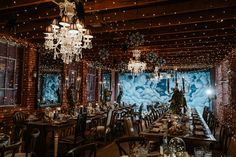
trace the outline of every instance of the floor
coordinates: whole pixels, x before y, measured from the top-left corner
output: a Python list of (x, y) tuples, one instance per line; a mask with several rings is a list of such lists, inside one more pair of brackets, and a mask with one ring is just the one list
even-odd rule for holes
[(115, 143), (116, 142), (113, 142), (103, 147), (99, 148), (98, 147), (97, 153), (97, 157), (120, 157), (119, 154), (118, 149)]

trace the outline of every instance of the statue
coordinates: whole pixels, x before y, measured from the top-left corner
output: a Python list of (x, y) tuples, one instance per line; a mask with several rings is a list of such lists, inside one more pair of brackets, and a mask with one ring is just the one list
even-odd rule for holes
[(123, 91), (121, 87), (119, 87), (119, 94), (117, 98), (117, 103), (120, 104), (121, 102), (122, 97), (123, 95)]
[(74, 112), (76, 101), (76, 90), (74, 84), (72, 83), (68, 89), (67, 92), (67, 98), (69, 106), (68, 107), (68, 113), (70, 114), (74, 114)]
[(174, 90), (174, 92), (171, 99), (170, 100), (170, 107), (171, 111), (175, 114), (180, 114), (182, 111), (182, 107), (183, 109), (184, 114), (187, 110), (187, 105), (186, 100), (184, 96), (184, 93), (182, 91), (178, 91), (180, 90), (176, 87)]

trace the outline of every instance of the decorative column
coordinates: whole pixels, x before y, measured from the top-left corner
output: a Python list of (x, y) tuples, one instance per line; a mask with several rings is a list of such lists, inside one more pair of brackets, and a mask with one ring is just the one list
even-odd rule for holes
[(36, 48), (31, 45), (32, 46), (28, 46), (25, 50), (24, 64), (23, 79), (22, 104), (21, 106), (25, 108), (27, 108), (27, 110), (32, 110), (36, 107), (35, 104), (37, 104), (36, 95), (37, 95), (36, 92), (37, 91), (36, 86), (36, 79), (34, 76), (35, 71), (36, 73), (37, 57), (37, 52)]
[(112, 70), (111, 73), (111, 89), (112, 93), (111, 98), (111, 103), (114, 103), (115, 99), (116, 101), (115, 96), (115, 91), (116, 93), (115, 89), (116, 91), (115, 85), (116, 79), (116, 75), (114, 70)]
[(64, 84), (63, 82), (62, 93), (62, 106), (67, 106), (67, 104), (68, 106), (67, 101), (68, 103), (67, 98), (68, 100), (67, 96), (68, 82), (68, 76), (69, 78), (68, 74), (69, 66), (66, 64), (64, 64), (63, 75), (64, 73), (63, 77), (64, 76), (63, 80)]
[(81, 84), (82, 98), (82, 104), (85, 105), (86, 105), (87, 101), (87, 82), (88, 84), (87, 79), (88, 70), (88, 66), (87, 62), (83, 61), (82, 64), (82, 80)]
[(101, 80), (102, 82), (101, 77), (101, 70), (99, 67), (97, 70), (97, 77), (96, 81), (97, 79), (96, 84), (97, 84), (96, 89), (96, 96), (95, 94), (96, 98), (96, 101), (99, 102), (101, 101)]

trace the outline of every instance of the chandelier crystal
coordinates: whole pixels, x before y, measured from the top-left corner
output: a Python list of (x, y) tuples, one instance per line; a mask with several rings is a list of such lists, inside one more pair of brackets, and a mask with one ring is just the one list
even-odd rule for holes
[(129, 63), (128, 64), (128, 70), (130, 70), (133, 74), (137, 75), (138, 73), (142, 73), (146, 68), (146, 63), (139, 61), (141, 53), (141, 51), (139, 50), (133, 50), (133, 58), (135, 59), (130, 59)]
[(58, 25), (57, 20), (53, 20), (52, 24), (51, 25), (47, 27), (45, 40), (45, 49), (52, 50), (53, 50), (54, 55), (54, 59), (60, 58), (62, 59), (64, 63), (68, 64), (72, 62), (73, 60), (78, 61), (82, 58), (82, 49), (91, 49), (92, 47), (92, 42), (91, 42), (93, 37), (94, 36), (90, 35), (90, 31), (84, 28), (83, 24), (80, 20), (75, 18), (76, 14), (77, 14), (75, 10), (76, 7), (75, 2), (70, 2), (67, 0), (63, 1), (65, 2), (59, 3), (59, 4), (61, 20)]

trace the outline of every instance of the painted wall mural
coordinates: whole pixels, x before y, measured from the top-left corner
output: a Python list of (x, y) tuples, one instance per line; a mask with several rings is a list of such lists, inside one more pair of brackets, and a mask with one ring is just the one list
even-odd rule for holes
[[(138, 104), (136, 105), (144, 104), (144, 106), (158, 102), (161, 103), (168, 103), (172, 95), (173, 90), (175, 87), (175, 79), (173, 74), (169, 81), (169, 93), (167, 88), (168, 80), (166, 76), (166, 73), (162, 73), (163, 78), (159, 80), (153, 80), (151, 73), (145, 73), (135, 76), (131, 74), (127, 73), (121, 73), (119, 76), (119, 83), (123, 92), (123, 95), (120, 101), (129, 104)], [(210, 85), (210, 71), (193, 71), (191, 72), (177, 72), (177, 76), (178, 88), (181, 90), (185, 89), (185, 96), (189, 107), (196, 107), (201, 113), (204, 106), (209, 106), (209, 100), (206, 91)], [(184, 81), (184, 86), (182, 85)]]
[(59, 74), (44, 74), (43, 77), (42, 99), (42, 105), (48, 105), (52, 104), (54, 105), (60, 103), (60, 96), (61, 82), (61, 78)]

